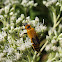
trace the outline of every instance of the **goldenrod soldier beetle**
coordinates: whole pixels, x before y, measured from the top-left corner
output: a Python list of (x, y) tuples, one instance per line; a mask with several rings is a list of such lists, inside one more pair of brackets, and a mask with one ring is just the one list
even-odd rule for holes
[(27, 30), (28, 37), (31, 39), (31, 42), (34, 49), (35, 49), (38, 53), (40, 49), (39, 45), (39, 41), (36, 31), (35, 32), (34, 28), (30, 27), (32, 26), (26, 23), (24, 25), (26, 30)]

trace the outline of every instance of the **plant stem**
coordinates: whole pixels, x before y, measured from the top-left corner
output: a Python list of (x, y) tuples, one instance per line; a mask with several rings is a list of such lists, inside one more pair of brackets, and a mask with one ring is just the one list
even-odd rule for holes
[(34, 60), (36, 57), (37, 51), (35, 51), (33, 58), (31, 62), (34, 62)]
[(61, 17), (58, 22), (57, 22), (55, 26), (53, 26), (53, 30), (52, 31), (58, 26), (62, 19), (62, 17)]
[(27, 16), (27, 8), (25, 8), (25, 20)]
[(29, 62), (31, 62), (30, 57), (31, 56), (27, 55)]
[(41, 51), (37, 54), (37, 58), (38, 57), (46, 46), (48, 42), (47, 40), (46, 42), (40, 50)]

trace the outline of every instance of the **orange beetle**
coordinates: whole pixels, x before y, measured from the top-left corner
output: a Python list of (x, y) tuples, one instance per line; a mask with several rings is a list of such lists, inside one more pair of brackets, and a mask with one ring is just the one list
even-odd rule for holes
[(30, 27), (32, 26), (26, 23), (25, 24), (25, 28), (27, 31), (28, 36), (31, 40), (32, 45), (34, 49), (35, 49), (38, 53), (40, 49), (39, 44), (39, 40), (37, 34), (34, 29), (35, 28)]

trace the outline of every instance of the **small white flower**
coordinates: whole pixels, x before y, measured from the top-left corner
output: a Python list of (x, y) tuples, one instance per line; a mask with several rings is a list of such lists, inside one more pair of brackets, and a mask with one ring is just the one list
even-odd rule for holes
[(7, 39), (10, 45), (11, 43), (12, 45), (12, 38), (8, 33), (8, 38)]
[(4, 37), (0, 34), (0, 42), (3, 41)]
[(3, 3), (6, 5), (11, 2), (9, 1), (11, 0), (7, 0)]
[(45, 21), (43, 18), (43, 23), (44, 25), (44, 21)]
[(1, 14), (0, 16), (0, 20), (4, 19), (4, 18)]
[(56, 0), (51, 0), (47, 1), (43, 1), (43, 4), (47, 6), (47, 7), (51, 5), (52, 4), (56, 3), (58, 1)]
[(59, 24), (59, 28), (62, 28), (62, 24)]
[(20, 38), (20, 42), (23, 43), (23, 38)]
[(13, 15), (17, 16), (19, 14), (16, 13)]
[(2, 58), (5, 54), (4, 53), (0, 53), (0, 58)]
[(27, 23), (34, 26), (36, 26), (35, 20), (32, 20)]
[(14, 9), (14, 7), (12, 7), (10, 11), (12, 12)]
[(6, 32), (2, 31), (1, 33), (0, 31), (0, 42), (3, 41), (5, 36), (7, 36)]
[(46, 26), (42, 26), (44, 25), (40, 23), (39, 22), (35, 28), (36, 31), (38, 32), (42, 32), (46, 30), (48, 28)]
[(13, 30), (16, 31), (20, 30), (20, 27), (17, 27)]
[(58, 42), (54, 39), (50, 42), (54, 44)]
[(60, 40), (62, 40), (62, 38), (57, 38)]
[(30, 16), (29, 16), (25, 18), (27, 19), (25, 20), (23, 20), (22, 23), (26, 23), (30, 24), (31, 22)]
[(49, 29), (48, 33), (50, 36), (53, 32), (51, 27), (50, 30)]
[(52, 45), (53, 44), (50, 44), (46, 45), (46, 46), (45, 50), (48, 51), (51, 49)]
[(45, 6), (46, 4), (46, 8), (47, 7), (51, 5), (53, 3), (50, 1), (48, 2), (46, 2)]
[(59, 53), (57, 52), (55, 56), (55, 57), (59, 57)]
[(43, 4), (46, 4), (46, 1), (43, 1)]
[(11, 30), (15, 29), (14, 28), (14, 26), (11, 26)]
[(26, 16), (26, 20), (30, 21), (31, 20), (29, 15), (27, 18)]
[(11, 3), (14, 4), (19, 4), (19, 1), (17, 0), (12, 0)]
[(23, 45), (22, 43), (20, 47), (17, 47), (17, 49), (21, 51), (24, 50), (25, 50), (25, 44), (23, 42)]
[(1, 8), (0, 11), (0, 15), (4, 10), (4, 8)]
[(16, 54), (16, 58), (17, 60), (20, 59), (21, 55), (22, 54), (16, 53), (14, 54)]
[(11, 54), (12, 54), (14, 50), (14, 48), (9, 47), (7, 51), (9, 56)]
[(2, 31), (2, 33), (3, 37), (7, 36), (6, 32), (4, 31)]
[(35, 3), (34, 6), (35, 7), (39, 4), (37, 3)]
[(13, 12), (10, 12), (10, 15), (13, 15)]
[[(14, 24), (15, 23), (11, 22), (11, 26), (14, 26)], [(9, 24), (8, 23), (8, 25), (9, 25)]]
[(16, 45), (18, 46), (22, 46), (21, 45), (23, 42), (23, 38), (19, 38), (21, 39), (17, 39)]
[(22, 18), (20, 16), (16, 21), (16, 23), (20, 23), (21, 20), (22, 22)]
[(24, 27), (26, 26), (21, 26), (20, 28), (21, 30), (26, 28)]
[(52, 46), (51, 48), (54, 52), (55, 50), (56, 52), (57, 48), (56, 46)]
[(10, 4), (6, 6), (5, 7), (5, 14), (7, 14), (8, 13), (10, 8)]
[(20, 38), (20, 39), (16, 41), (21, 44), (23, 43), (23, 38)]
[(57, 1), (56, 6), (60, 5), (59, 1), (58, 3)]
[(25, 7), (27, 5), (28, 1), (29, 0), (22, 0), (21, 6), (22, 5)]
[(26, 20), (23, 20), (22, 23), (26, 23)]
[(31, 0), (33, 1), (26, 0), (22, 0), (21, 6), (22, 5), (25, 7), (30, 7), (31, 9), (32, 6), (36, 7), (37, 5), (38, 4), (33, 2), (35, 1)]
[(56, 3), (58, 1), (56, 0), (52, 0), (53, 3)]
[(4, 17), (7, 17), (7, 15), (4, 15)]
[(62, 48), (62, 39), (61, 40), (60, 38), (59, 43)]
[[(24, 40), (25, 43), (22, 42), (17, 48), (18, 49), (21, 51), (27, 49), (25, 48), (30, 48), (32, 44), (29, 38), (26, 38), (25, 42)], [(19, 43), (20, 43), (20, 42), (19, 41)]]
[(34, 5), (34, 1), (29, 1), (27, 5), (28, 7), (29, 5), (32, 6)]
[(8, 34), (8, 39), (7, 37), (8, 41), (11, 37), (10, 34)]
[(59, 46), (58, 48), (59, 56), (62, 57), (62, 47)]
[(35, 21), (39, 22), (39, 18), (37, 17), (35, 17)]
[(26, 38), (25, 43), (26, 48), (30, 48), (32, 44), (30, 39), (28, 38)]
[(59, 45), (58, 50), (60, 52), (62, 52), (62, 49)]
[(24, 34), (25, 33), (27, 33), (27, 30), (20, 31), (20, 34), (19, 34), (21, 38)]
[(12, 60), (8, 59), (7, 58), (6, 62), (12, 62)]
[(48, 58), (47, 62), (51, 62), (50, 58), (49, 60)]
[(24, 19), (24, 14), (21, 14), (21, 18)]
[(48, 41), (50, 38), (50, 36), (47, 35), (46, 38)]
[(10, 19), (12, 21), (16, 19), (16, 17), (15, 16), (11, 16)]
[(48, 44), (45, 49), (47, 51), (51, 50), (50, 49), (50, 46)]
[(13, 30), (9, 30), (9, 33), (13, 33)]

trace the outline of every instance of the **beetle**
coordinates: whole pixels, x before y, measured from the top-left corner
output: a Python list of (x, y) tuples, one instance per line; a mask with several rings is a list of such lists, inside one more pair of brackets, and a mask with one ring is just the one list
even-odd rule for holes
[(26, 23), (24, 25), (26, 30), (27, 30), (28, 37), (31, 39), (31, 42), (34, 49), (35, 49), (38, 53), (40, 49), (39, 44), (39, 40), (36, 32), (34, 28), (32, 27), (30, 27), (32, 26)]

